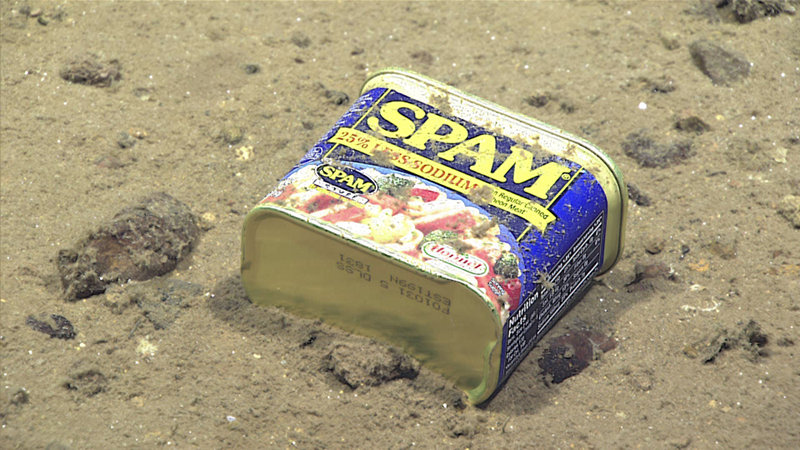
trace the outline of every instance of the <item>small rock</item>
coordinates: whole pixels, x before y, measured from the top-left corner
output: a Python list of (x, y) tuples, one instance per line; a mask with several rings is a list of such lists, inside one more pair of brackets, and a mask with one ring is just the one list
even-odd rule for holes
[(66, 340), (75, 338), (76, 334), (72, 323), (67, 319), (60, 315), (53, 314), (49, 316), (50, 320), (40, 320), (30, 315), (26, 320), (26, 324), (34, 330), (40, 332), (47, 334), (52, 338), (56, 338)]
[(124, 300), (120, 303), (137, 304), (145, 316), (153, 325), (155, 329), (166, 329), (177, 319), (183, 308), (188, 307), (188, 299), (200, 297), (204, 294), (204, 288), (200, 285), (173, 279), (158, 279), (145, 283), (131, 284), (126, 294), (129, 300)]
[(709, 252), (725, 260), (730, 260), (736, 258), (737, 254), (737, 243), (736, 239), (725, 236), (717, 236), (713, 241), (709, 243), (707, 247)]
[(82, 240), (74, 248), (61, 250), (58, 254), (57, 265), (67, 300), (75, 300), (104, 292), (108, 284), (126, 282), (130, 280), (145, 280), (168, 273), (175, 268), (179, 261), (189, 253), (199, 233), (198, 220), (186, 205), (165, 193), (157, 193), (135, 206), (126, 208), (117, 213), (111, 222), (102, 226)]
[(463, 413), (456, 416), (451, 416), (446, 419), (445, 424), (450, 436), (456, 438), (460, 437), (471, 438), (479, 433), (480, 427), (478, 420), (475, 414)]
[(670, 50), (674, 50), (680, 47), (679, 35), (675, 32), (664, 32), (662, 31), (659, 35), (660, 40), (666, 49)]
[(108, 383), (107, 377), (100, 371), (96, 369), (89, 369), (73, 373), (62, 385), (66, 390), (74, 391), (79, 395), (83, 397), (92, 397), (106, 390)]
[(311, 43), (311, 39), (306, 35), (300, 32), (296, 32), (291, 35), (290, 41), (295, 45), (300, 48), (304, 48), (308, 47)]
[(684, 347), (683, 352), (689, 358), (699, 358), (704, 363), (713, 363), (723, 351), (733, 349), (740, 349), (745, 351), (748, 359), (755, 362), (759, 357), (766, 356), (767, 352), (763, 349), (769, 342), (768, 336), (762, 332), (759, 324), (755, 320), (750, 320), (746, 324), (740, 321), (734, 329), (723, 328), (694, 343)]
[(658, 254), (662, 252), (665, 246), (666, 242), (664, 238), (658, 237), (650, 237), (646, 242), (644, 247), (646, 252), (650, 254), (654, 255)]
[(631, 183), (627, 183), (628, 198), (633, 201), (636, 205), (646, 207), (652, 205), (650, 198), (645, 194), (635, 185)]
[(375, 386), (400, 378), (415, 379), (419, 373), (419, 363), (412, 358), (393, 348), (388, 348), (373, 342), (368, 342), (360, 345), (348, 342), (340, 342), (334, 344), (332, 349), (326, 357), (326, 368), (334, 374), (338, 380), (354, 389), (362, 385)]
[(19, 406), (29, 403), (30, 397), (28, 393), (24, 388), (20, 388), (12, 395), (9, 401), (10, 405)]
[(60, 76), (68, 82), (100, 87), (109, 87), (116, 81), (121, 80), (121, 65), (118, 60), (114, 59), (104, 62), (99, 55), (91, 54), (87, 55), (74, 58), (62, 67), (60, 71)]
[(647, 264), (636, 262), (634, 268), (634, 277), (630, 282), (625, 285), (628, 292), (652, 291), (656, 289), (655, 281), (659, 279), (673, 279), (673, 275), (669, 268), (666, 264), (658, 262), (658, 263)]
[(568, 332), (549, 341), (549, 345), (544, 351), (538, 362), (543, 374), (548, 377), (548, 381), (557, 384), (581, 372), (593, 361), (599, 358), (602, 353), (607, 352), (615, 348), (617, 344), (615, 339), (600, 333), (588, 330), (577, 330)]
[(248, 64), (243, 67), (245, 73), (249, 75), (255, 74), (260, 72), (261, 71), (261, 67), (257, 64)]
[(707, 131), (711, 129), (709, 125), (697, 116), (690, 116), (679, 119), (675, 122), (675, 128), (682, 131), (692, 132), (698, 135), (702, 134)]
[(794, 228), (800, 228), (800, 196), (791, 195), (787, 195), (782, 198), (778, 208), (778, 213), (792, 224)]
[(138, 141), (132, 136), (128, 133), (123, 131), (123, 132), (118, 133), (117, 145), (121, 148), (124, 149), (132, 148), (136, 143)]
[(423, 64), (428, 65), (432, 64), (435, 60), (434, 56), (429, 52), (425, 50), (418, 50), (411, 53), (411, 58), (418, 61)]
[(350, 99), (348, 95), (342, 91), (330, 90), (325, 90), (325, 96), (328, 102), (338, 106), (348, 104)]
[(751, 63), (741, 54), (729, 51), (718, 45), (706, 40), (697, 40), (690, 44), (689, 49), (692, 59), (696, 66), (717, 85), (728, 85), (732, 82), (737, 81), (748, 76), (750, 72)]
[(550, 100), (550, 96), (546, 93), (540, 93), (536, 93), (526, 98), (525, 101), (528, 105), (538, 108), (542, 108), (548, 104)]
[(640, 82), (643, 84), (644, 90), (654, 93), (668, 93), (673, 92), (676, 88), (673, 79), (666, 76), (662, 76), (655, 79), (644, 77), (640, 77)]
[(643, 167), (652, 167), (665, 168), (682, 161), (692, 156), (694, 152), (690, 141), (679, 141), (668, 144), (658, 143), (651, 138), (647, 130), (641, 130), (627, 136), (625, 142), (623, 142), (622, 147), (626, 155), (634, 159)]
[(794, 14), (797, 10), (786, 0), (726, 0), (725, 3), (730, 5), (734, 16), (739, 23), (747, 23), (763, 17), (776, 16), (783, 13)]
[(216, 137), (217, 141), (221, 142), (226, 145), (231, 146), (238, 144), (244, 139), (245, 133), (245, 128), (234, 123), (226, 123), (218, 132)]

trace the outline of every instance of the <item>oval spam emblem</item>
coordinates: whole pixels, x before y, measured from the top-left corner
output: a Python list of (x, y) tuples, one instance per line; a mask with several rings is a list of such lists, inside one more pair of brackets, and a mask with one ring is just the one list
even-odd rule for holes
[(373, 179), (356, 169), (351, 167), (339, 166), (338, 167), (330, 164), (321, 164), (316, 169), (316, 173), (321, 179), (330, 184), (351, 193), (363, 195), (375, 192), (378, 188), (377, 184)]

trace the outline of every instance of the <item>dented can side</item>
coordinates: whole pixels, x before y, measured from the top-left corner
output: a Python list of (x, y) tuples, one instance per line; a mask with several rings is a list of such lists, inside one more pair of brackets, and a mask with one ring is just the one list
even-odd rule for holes
[[(243, 234), (242, 278), (249, 295), (257, 303), (275, 305), (399, 346), (464, 389), (473, 403), (483, 402), (494, 393), (533, 346), (579, 298), (594, 276), (611, 268), (621, 254), (627, 196), (620, 173), (607, 156), (584, 140), (401, 68), (376, 73), (365, 83), (361, 97), (246, 218)], [(304, 281), (308, 272), (315, 274), (315, 283)]]

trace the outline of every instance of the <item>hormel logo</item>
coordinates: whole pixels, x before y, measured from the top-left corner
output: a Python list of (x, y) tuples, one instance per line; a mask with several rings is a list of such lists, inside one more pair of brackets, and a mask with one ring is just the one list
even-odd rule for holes
[(421, 247), (424, 254), (475, 276), (482, 276), (488, 274), (488, 266), (486, 262), (481, 259), (471, 255), (459, 253), (450, 246), (433, 242), (427, 242)]

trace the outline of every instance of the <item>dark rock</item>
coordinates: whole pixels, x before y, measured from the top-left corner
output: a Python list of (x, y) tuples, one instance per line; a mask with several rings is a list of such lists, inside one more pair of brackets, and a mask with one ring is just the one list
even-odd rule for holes
[(26, 320), (26, 324), (34, 330), (40, 332), (47, 334), (52, 338), (65, 339), (63, 340), (74, 339), (76, 335), (74, 328), (71, 322), (63, 316), (53, 314), (49, 316), (52, 323), (47, 323), (50, 321), (37, 319), (30, 315)]
[(726, 85), (744, 78), (748, 76), (750, 72), (751, 63), (741, 54), (729, 51), (718, 45), (706, 40), (698, 40), (693, 42), (689, 46), (689, 50), (694, 63), (697, 67), (717, 85)]
[(24, 388), (20, 388), (12, 395), (9, 401), (10, 405), (19, 406), (24, 405), (29, 403), (30, 399), (30, 395), (28, 393)]
[(617, 343), (615, 339), (600, 333), (588, 330), (578, 330), (568, 332), (549, 341), (549, 345), (544, 351), (538, 362), (543, 374), (548, 377), (549, 382), (557, 384), (583, 371), (593, 360), (598, 359), (601, 354), (615, 348)]
[(358, 344), (347, 342), (333, 343), (333, 347), (326, 357), (326, 369), (332, 372), (338, 380), (352, 388), (356, 388), (362, 385), (375, 386), (383, 384), (389, 381), (401, 378), (413, 379), (417, 377), (420, 367), (417, 361), (393, 348), (388, 348), (373, 342)]
[(74, 248), (61, 250), (56, 260), (67, 300), (74, 300), (102, 293), (110, 283), (122, 283), (132, 280), (146, 280), (170, 272), (191, 250), (200, 231), (197, 219), (185, 204), (164, 193), (157, 193), (135, 206), (126, 208), (116, 214), (111, 222), (102, 226), (82, 240)]
[(60, 76), (68, 82), (100, 87), (109, 87), (116, 81), (121, 80), (121, 65), (118, 60), (114, 59), (107, 62), (101, 60), (100, 56), (93, 54), (87, 55), (75, 58), (63, 66), (60, 71)]
[(747, 23), (763, 17), (776, 16), (783, 13), (792, 14), (796, 13), (796, 7), (791, 5), (789, 0), (721, 0), (717, 6), (719, 8), (730, 7), (732, 13), (736, 20), (741, 23)]
[(255, 64), (248, 64), (243, 67), (245, 73), (250, 75), (253, 74), (259, 73), (261, 71), (261, 67), (259, 65)]
[(668, 144), (658, 143), (651, 138), (647, 130), (642, 130), (627, 135), (625, 143), (623, 141), (622, 147), (626, 155), (634, 159), (643, 167), (654, 167), (665, 168), (682, 161), (693, 155), (691, 142), (687, 141), (679, 141)]
[(646, 207), (652, 205), (650, 198), (645, 194), (635, 185), (631, 183), (627, 183), (628, 198), (633, 201), (636, 205)]

